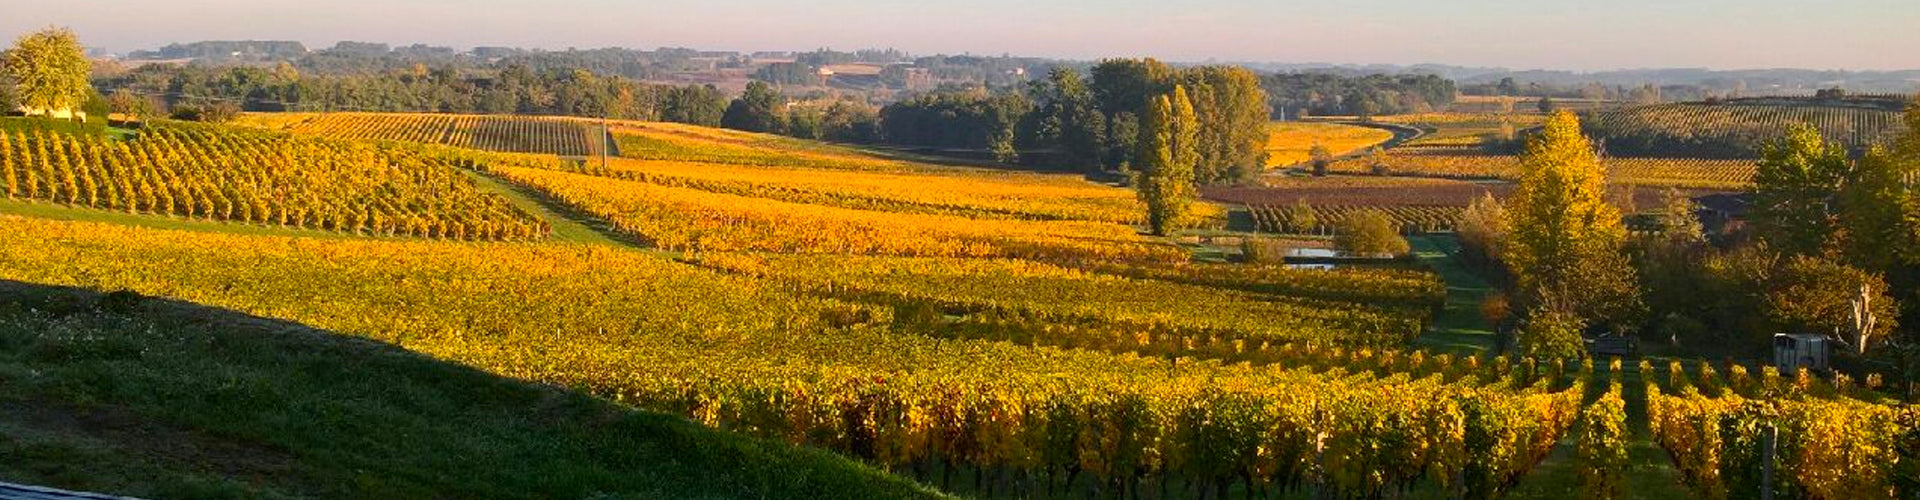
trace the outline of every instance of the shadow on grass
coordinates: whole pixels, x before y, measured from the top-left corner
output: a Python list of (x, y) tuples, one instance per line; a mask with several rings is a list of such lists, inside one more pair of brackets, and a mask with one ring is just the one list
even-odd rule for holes
[(0, 466), (0, 480), (158, 498), (690, 498), (941, 498), (921, 486), (830, 453), (724, 433), (672, 416), (634, 410), (574, 392), (495, 376), (377, 342), (191, 303), (0, 280)]

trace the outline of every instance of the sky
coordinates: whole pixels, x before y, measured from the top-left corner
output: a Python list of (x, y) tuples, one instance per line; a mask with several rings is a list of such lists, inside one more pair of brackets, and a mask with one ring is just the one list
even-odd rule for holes
[(234, 39), (293, 39), (318, 49), (342, 40), (453, 46), (511, 46), (553, 49), (607, 47), (653, 48), (667, 46), (739, 51), (895, 48), (915, 54), (1017, 55), (1079, 59), (1150, 56), (1175, 61), (1389, 64), (1433, 63), (1525, 69), (1597, 70), (1658, 67), (1851, 69), (1855, 70), (1920, 69), (1920, 0), (877, 0), (18, 0), (0, 0), (0, 37), (7, 39), (54, 24), (74, 28), (87, 45), (122, 52), (188, 41)]

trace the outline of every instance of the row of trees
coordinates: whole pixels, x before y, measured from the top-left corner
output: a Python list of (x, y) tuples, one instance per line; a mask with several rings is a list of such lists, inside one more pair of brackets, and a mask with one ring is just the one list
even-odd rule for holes
[(150, 65), (96, 82), (101, 87), (141, 97), (163, 112), (178, 108), (210, 108), (221, 102), (245, 111), (365, 111), (559, 115), (666, 121), (717, 126), (728, 103), (725, 94), (711, 86), (678, 86), (645, 84), (634, 80), (577, 69), (536, 71), (523, 66), (509, 66), (486, 75), (467, 74), (454, 68), (419, 65), (404, 69), (362, 74), (306, 75), (289, 63), (270, 68), (250, 66), (227, 67)]
[(1356, 77), (1324, 73), (1277, 73), (1261, 77), (1261, 85), (1267, 94), (1276, 116), (1291, 118), (1330, 115), (1366, 117), (1376, 115), (1430, 112), (1444, 108), (1453, 103), (1456, 93), (1455, 82), (1433, 75), (1373, 75)]
[(1610, 198), (1605, 169), (1572, 114), (1558, 113), (1527, 143), (1519, 186), (1504, 204), (1485, 199), (1468, 208), (1458, 230), (1472, 253), (1504, 274), (1507, 292), (1486, 308), (1489, 315), (1518, 330), (1519, 349), (1533, 355), (1560, 356), (1579, 354), (1581, 334), (1647, 332), (1706, 354), (1758, 354), (1774, 331), (1830, 334), (1857, 354), (1898, 358), (1920, 339), (1898, 337), (1898, 325), (1920, 322), (1920, 131), (1920, 103), (1905, 115), (1911, 130), (1897, 142), (1851, 156), (1845, 146), (1824, 140), (1812, 126), (1798, 126), (1764, 148), (1751, 193), (1750, 225), (1710, 239), (1697, 217), (1700, 208), (1687, 196), (1671, 190), (1659, 212), (1660, 227), (1630, 236)]

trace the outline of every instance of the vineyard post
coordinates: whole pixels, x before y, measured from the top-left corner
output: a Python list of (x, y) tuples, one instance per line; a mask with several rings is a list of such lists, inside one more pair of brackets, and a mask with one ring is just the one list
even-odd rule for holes
[(1760, 493), (1761, 500), (1773, 500), (1773, 477), (1775, 469), (1775, 456), (1777, 440), (1777, 427), (1771, 422), (1761, 428), (1762, 447)]

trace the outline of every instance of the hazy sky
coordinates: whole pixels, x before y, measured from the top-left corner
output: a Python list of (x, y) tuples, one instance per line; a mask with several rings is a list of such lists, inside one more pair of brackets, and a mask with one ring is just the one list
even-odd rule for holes
[(343, 39), (456, 46), (497, 45), (550, 48), (619, 46), (641, 48), (672, 46), (728, 50), (897, 48), (917, 54), (1011, 54), (1071, 58), (1151, 56), (1180, 61), (1206, 60), (1361, 63), (1436, 63), (1581, 70), (1656, 67), (1867, 69), (1920, 69), (1920, 0), (801, 0), (5, 0), (0, 0), (0, 35), (8, 39), (49, 24), (75, 27), (87, 44), (122, 51), (204, 39), (296, 39), (318, 48)]

